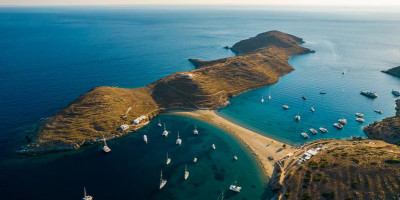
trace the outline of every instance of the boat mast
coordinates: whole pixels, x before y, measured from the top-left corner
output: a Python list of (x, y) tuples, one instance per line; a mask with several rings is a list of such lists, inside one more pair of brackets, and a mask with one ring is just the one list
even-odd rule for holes
[(88, 196), (86, 194), (86, 190), (84, 186), (84, 197)]
[(160, 180), (161, 182), (162, 180), (162, 178), (163, 174), (162, 176), (162, 171), (161, 169)]

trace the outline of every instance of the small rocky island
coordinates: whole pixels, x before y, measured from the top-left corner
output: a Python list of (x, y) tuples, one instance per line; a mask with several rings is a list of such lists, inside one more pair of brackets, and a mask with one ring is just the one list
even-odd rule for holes
[(381, 71), (384, 73), (385, 73), (389, 74), (393, 76), (400, 77), (400, 66), (397, 67), (395, 67), (387, 70)]
[(190, 59), (196, 69), (190, 71), (176, 73), (161, 79), (144, 87), (131, 89), (112, 87), (98, 87), (81, 96), (67, 107), (45, 121), (38, 129), (35, 135), (31, 137), (32, 141), (18, 152), (27, 154), (76, 149), (83, 145), (98, 142), (104, 137), (110, 139), (124, 135), (139, 129), (160, 113), (173, 109), (216, 109), (226, 106), (229, 102), (229, 98), (250, 90), (276, 83), (280, 77), (294, 70), (287, 61), (291, 56), (314, 52), (299, 45), (303, 39), (278, 31), (270, 31), (239, 42), (230, 48), (238, 56), (209, 61), (204, 61), (196, 59)]

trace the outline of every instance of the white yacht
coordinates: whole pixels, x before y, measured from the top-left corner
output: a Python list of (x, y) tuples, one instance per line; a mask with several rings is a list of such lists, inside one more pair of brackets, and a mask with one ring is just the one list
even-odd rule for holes
[(199, 132), (198, 131), (196, 127), (196, 123), (195, 125), (195, 129), (193, 131), (194, 135), (198, 135)]
[(362, 113), (356, 113), (355, 115), (360, 118), (363, 118), (364, 116), (364, 114)]
[(313, 106), (311, 106), (310, 110), (313, 112), (315, 112), (315, 110)]
[(338, 129), (342, 129), (344, 126), (340, 123), (335, 123), (332, 125)]
[(233, 156), (234, 160), (238, 160), (238, 157), (235, 155)]
[(360, 91), (360, 94), (371, 98), (375, 98), (379, 97), (377, 93), (376, 92), (366, 91)]
[(313, 128), (310, 128), (309, 131), (314, 135), (318, 134), (317, 133), (317, 130)]
[(365, 119), (363, 118), (356, 118), (356, 121), (361, 123), (365, 122)]
[(264, 98), (262, 94), (261, 103), (265, 102), (264, 101)]
[(393, 90), (392, 88), (392, 94), (395, 96), (400, 96), (400, 90)]
[(381, 114), (383, 113), (383, 111), (378, 109), (375, 109), (374, 112)]
[(164, 130), (162, 134), (163, 136), (167, 137), (169, 132), (166, 130), (166, 126), (164, 122)]
[(304, 132), (303, 133), (302, 131), (301, 136), (305, 139), (309, 138), (308, 134)]
[(297, 121), (300, 121), (301, 118), (299, 114), (298, 113), (295, 117), (296, 122)]
[(291, 108), (287, 105), (283, 105), (283, 107), (282, 105), (283, 109), (287, 109)]
[(161, 189), (166, 185), (167, 181), (166, 179), (163, 179), (162, 173), (162, 169), (161, 171), (160, 180), (160, 184), (159, 189)]
[(238, 192), (238, 194), (241, 190), (243, 188), (236, 185), (237, 183), (237, 181), (233, 181), (235, 182), (231, 185), (230, 186), (229, 188), (231, 191)]
[(94, 198), (91, 196), (87, 195), (85, 187), (84, 188), (84, 198), (83, 196), (82, 200), (91, 200)]
[(187, 169), (187, 165), (185, 165), (185, 168), (184, 179), (187, 180), (189, 176), (189, 171)]
[(323, 133), (327, 133), (329, 131), (325, 128), (321, 127), (318, 129)]
[(167, 156), (166, 159), (167, 157), (166, 161), (166, 165), (169, 165), (171, 161), (171, 157), (170, 159), (167, 152)]
[(147, 135), (143, 135), (144, 142), (147, 144), (148, 142)]
[(160, 119), (159, 120), (157, 126), (162, 127), (162, 125)]
[(182, 140), (179, 136), (179, 132), (178, 130), (178, 134), (176, 142), (177, 145), (181, 145), (182, 144)]
[(268, 100), (271, 100), (272, 98), (271, 94), (268, 94)]
[(198, 159), (195, 157), (193, 160), (194, 163), (196, 163)]
[(348, 124), (347, 123), (347, 120), (343, 118), (341, 119), (339, 119), (338, 122), (344, 125)]
[(215, 150), (216, 148), (215, 144), (212, 144), (212, 149)]
[(103, 152), (107, 153), (111, 152), (111, 150), (107, 145), (106, 140), (103, 134), (104, 147), (103, 145)]

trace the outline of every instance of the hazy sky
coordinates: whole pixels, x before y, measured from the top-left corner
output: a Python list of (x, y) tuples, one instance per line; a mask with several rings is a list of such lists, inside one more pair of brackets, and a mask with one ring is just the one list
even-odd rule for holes
[(233, 5), (240, 4), (247, 4), (252, 5), (256, 4), (277, 5), (287, 4), (298, 5), (339, 5), (350, 6), (354, 5), (367, 6), (383, 6), (400, 5), (400, 0), (0, 0), (0, 5), (104, 5), (139, 4), (204, 4), (229, 4)]

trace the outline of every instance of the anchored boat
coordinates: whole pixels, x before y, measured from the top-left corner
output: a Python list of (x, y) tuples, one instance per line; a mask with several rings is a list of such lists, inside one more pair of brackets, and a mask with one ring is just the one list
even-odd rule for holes
[(196, 123), (195, 125), (195, 129), (193, 131), (194, 135), (198, 135), (199, 132), (198, 131), (196, 127)]
[(91, 196), (87, 195), (85, 187), (84, 188), (84, 196), (82, 200), (91, 200), (94, 198)]
[(323, 133), (327, 133), (329, 131), (325, 128), (321, 127), (318, 129)]
[(187, 165), (185, 165), (185, 168), (184, 179), (187, 180), (189, 176), (189, 171), (187, 169)]
[(167, 154), (166, 159), (167, 157), (166, 161), (166, 165), (169, 165), (171, 161), (171, 158), (169, 158), (168, 153)]
[(308, 134), (304, 132), (303, 133), (302, 131), (301, 136), (305, 139), (309, 138)]
[(161, 189), (166, 185), (167, 181), (166, 179), (163, 179), (162, 170), (161, 171), (160, 180), (160, 184), (159, 189)]
[(178, 130), (178, 134), (176, 142), (177, 145), (181, 145), (182, 143), (182, 138), (181, 140), (179, 136), (179, 132)]
[(166, 130), (166, 126), (164, 122), (164, 130), (162, 134), (162, 136), (163, 136), (167, 137), (169, 132)]
[(360, 91), (360, 94), (371, 98), (375, 98), (379, 97), (377, 93), (376, 92), (366, 91)]
[(241, 190), (243, 188), (236, 185), (237, 183), (237, 181), (233, 181), (235, 182), (231, 185), (230, 185), (229, 189), (232, 191), (239, 193)]

